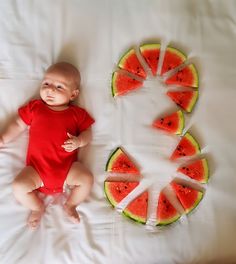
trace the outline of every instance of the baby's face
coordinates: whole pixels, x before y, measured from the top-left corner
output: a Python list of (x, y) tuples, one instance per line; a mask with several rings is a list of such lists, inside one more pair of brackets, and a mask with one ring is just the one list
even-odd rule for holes
[(45, 75), (40, 88), (40, 95), (43, 101), (48, 105), (54, 107), (61, 107), (66, 106), (70, 103), (69, 102), (76, 98), (79, 92), (78, 87), (76, 87), (76, 84), (74, 79), (71, 75), (61, 71), (56, 69), (49, 70)]

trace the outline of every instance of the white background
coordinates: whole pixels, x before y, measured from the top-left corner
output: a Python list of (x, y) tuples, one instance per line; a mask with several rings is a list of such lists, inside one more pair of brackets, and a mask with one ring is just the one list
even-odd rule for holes
[[(81, 215), (81, 222), (77, 227), (68, 222), (61, 208), (63, 197), (49, 197), (45, 200), (49, 205), (40, 227), (37, 231), (27, 230), (26, 221), (29, 212), (17, 203), (12, 194), (11, 183), (16, 174), (24, 167), (28, 134), (24, 134), (0, 150), (0, 264), (56, 263), (95, 263), (155, 264), (190, 263), (236, 263), (235, 239), (236, 235), (236, 136), (235, 116), (236, 110), (236, 2), (232, 0), (199, 1), (187, 0), (146, 1), (142, 0), (93, 0), (15, 1), (0, 1), (0, 131), (2, 132), (16, 112), (18, 107), (37, 94), (39, 84), (45, 69), (53, 63), (63, 60), (73, 63), (80, 69), (82, 77), (80, 104), (88, 110), (96, 120), (93, 130), (94, 137), (92, 144), (81, 152), (81, 158), (94, 174), (95, 180), (93, 191), (89, 199), (78, 208)], [(208, 158), (211, 178), (206, 188), (206, 194), (199, 206), (187, 219), (183, 219), (175, 225), (160, 232), (151, 232), (119, 215), (107, 202), (103, 193), (103, 182), (107, 176), (103, 169), (111, 152), (118, 146), (122, 146), (133, 158), (140, 168), (143, 177), (147, 179), (171, 180), (174, 166), (165, 159), (172, 151), (178, 139), (158, 133), (149, 127), (154, 118), (174, 106), (164, 95), (166, 87), (159, 82), (150, 81), (145, 83), (145, 88), (116, 100), (112, 99), (110, 87), (111, 76), (116, 64), (123, 52), (133, 45), (137, 45), (151, 41), (160, 41), (165, 44), (169, 43), (184, 51), (197, 67), (200, 77), (199, 99), (194, 110), (187, 118), (187, 125), (199, 141), (202, 147), (204, 156)]]

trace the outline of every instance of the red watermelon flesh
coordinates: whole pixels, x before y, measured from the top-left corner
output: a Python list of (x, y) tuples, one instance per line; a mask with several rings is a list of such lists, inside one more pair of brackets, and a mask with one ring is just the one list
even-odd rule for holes
[(147, 76), (147, 75), (136, 54), (134, 49), (130, 49), (128, 52), (123, 55), (118, 64), (118, 65), (120, 68), (125, 70), (140, 77), (145, 79)]
[(117, 148), (111, 155), (106, 165), (106, 171), (110, 172), (123, 173), (135, 174), (139, 174), (139, 170), (134, 163), (128, 156), (121, 148)]
[(175, 208), (166, 197), (163, 193), (164, 192), (161, 192), (158, 200), (157, 215), (157, 225), (161, 226), (162, 225), (167, 225), (172, 223), (176, 221), (180, 218), (180, 215)]
[(201, 183), (206, 183), (208, 180), (208, 167), (207, 160), (205, 159), (199, 159), (195, 161), (187, 165), (186, 165), (179, 167), (177, 171), (180, 172), (189, 177), (200, 182)]
[(107, 197), (110, 203), (114, 206), (115, 206), (120, 202), (133, 190), (139, 185), (139, 182), (111, 182), (105, 181), (104, 190)]
[(153, 126), (154, 127), (168, 132), (172, 134), (181, 134), (183, 130), (184, 124), (184, 116), (181, 110), (178, 111), (173, 113), (167, 116), (163, 117), (160, 118), (154, 121)]
[(114, 72), (112, 76), (112, 86), (111, 84), (112, 91), (112, 95), (115, 96), (123, 95), (139, 88), (143, 85), (143, 81), (139, 81), (129, 76), (119, 72)]
[(170, 158), (171, 160), (175, 160), (179, 158), (193, 156), (200, 153), (200, 149), (199, 145), (195, 139), (189, 134), (191, 133), (186, 133), (182, 138), (178, 144), (176, 148), (172, 154)]
[(182, 53), (182, 52), (175, 48), (171, 47), (167, 47), (165, 53), (162, 67), (161, 74), (162, 75), (167, 72), (181, 65), (186, 59), (187, 58), (185, 54)]
[(167, 96), (168, 96), (180, 107), (184, 110), (188, 112), (191, 112), (197, 100), (198, 96), (198, 92), (196, 91), (169, 91), (168, 93), (167, 91)]
[[(112, 205), (113, 206), (115, 206), (120, 202), (132, 191), (138, 186), (139, 182), (110, 182), (106, 181), (104, 186), (104, 190), (107, 198)], [(128, 205), (123, 212), (123, 214), (136, 221), (141, 223), (145, 223), (147, 218), (148, 198), (148, 192), (146, 191), (141, 194), (132, 201)]]
[(175, 74), (171, 77), (166, 80), (165, 83), (168, 84), (183, 86), (188, 87), (192, 87), (197, 88), (198, 86), (198, 76), (197, 71), (194, 65), (192, 64), (189, 65), (181, 70), (180, 70)]
[(160, 44), (145, 44), (141, 46), (140, 47), (140, 51), (146, 62), (150, 68), (152, 72), (153, 75), (156, 76), (158, 67), (159, 60), (160, 54)]
[(203, 193), (190, 187), (173, 182), (172, 181), (171, 186), (175, 192), (177, 197), (185, 210), (186, 214), (190, 213), (199, 203), (203, 197)]
[(144, 192), (132, 201), (129, 204), (125, 209), (123, 212), (125, 215), (134, 220), (141, 223), (145, 224), (147, 219), (148, 200), (148, 191)]

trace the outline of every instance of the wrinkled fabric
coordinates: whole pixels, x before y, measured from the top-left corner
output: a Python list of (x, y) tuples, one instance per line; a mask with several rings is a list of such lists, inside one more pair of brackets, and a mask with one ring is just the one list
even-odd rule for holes
[[(23, 167), (27, 149), (28, 130), (0, 150), (0, 264), (51, 263), (59, 264), (76, 263), (91, 264), (117, 263), (180, 264), (197, 263), (234, 263), (236, 259), (235, 243), (236, 231), (236, 193), (235, 118), (236, 106), (235, 101), (236, 95), (235, 52), (236, 34), (235, 1), (185, 0), (176, 1), (140, 0), (113, 0), (33, 1), (27, 0), (23, 2), (10, 0), (0, 2), (0, 107), (0, 131), (2, 132), (13, 118), (19, 107), (37, 95), (40, 81), (46, 68), (57, 61), (69, 61), (81, 70), (82, 83), (79, 104), (89, 112), (96, 121), (93, 127), (93, 140), (89, 146), (80, 151), (80, 157), (84, 164), (93, 172), (95, 180), (91, 196), (77, 208), (81, 216), (81, 224), (72, 225), (65, 216), (61, 206), (65, 200), (67, 194), (45, 197), (46, 211), (38, 230), (30, 231), (25, 224), (29, 211), (16, 202), (12, 193), (11, 182)], [(194, 134), (202, 148), (202, 155), (208, 159), (210, 170), (210, 181), (205, 187), (205, 196), (195, 211), (172, 226), (161, 231), (150, 230), (125, 218), (110, 206), (105, 197), (103, 190), (103, 184), (108, 174), (104, 171), (108, 157), (115, 148), (121, 145), (133, 159), (140, 169), (142, 177), (149, 186), (160, 189), (167, 185), (174, 177), (177, 164), (170, 162), (168, 158), (171, 154), (178, 141), (178, 137), (166, 135), (151, 128), (151, 124), (156, 117), (172, 109), (177, 109), (175, 105), (165, 94), (168, 88), (161, 79), (149, 78), (141, 89), (122, 97), (113, 99), (110, 86), (112, 74), (119, 59), (130, 47), (153, 41), (160, 42), (164, 46), (169, 44), (185, 52), (189, 60), (195, 64), (199, 74), (199, 99), (192, 113), (186, 115), (186, 128)]]

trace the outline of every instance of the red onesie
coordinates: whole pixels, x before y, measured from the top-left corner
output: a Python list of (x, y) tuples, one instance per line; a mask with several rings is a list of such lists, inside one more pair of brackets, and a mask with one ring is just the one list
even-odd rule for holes
[(77, 150), (70, 152), (66, 152), (62, 146), (68, 138), (67, 133), (68, 131), (71, 135), (78, 136), (83, 131), (90, 127), (94, 122), (93, 118), (83, 109), (74, 105), (70, 105), (67, 109), (60, 111), (55, 111), (51, 109), (41, 100), (33, 100), (18, 110), (19, 115), (26, 124), (30, 126), (29, 133), (29, 143), (26, 164), (35, 168), (42, 180), (44, 186), (38, 189), (42, 192), (49, 194), (61, 192), (63, 191), (63, 186), (69, 170), (73, 162), (77, 160)]

